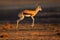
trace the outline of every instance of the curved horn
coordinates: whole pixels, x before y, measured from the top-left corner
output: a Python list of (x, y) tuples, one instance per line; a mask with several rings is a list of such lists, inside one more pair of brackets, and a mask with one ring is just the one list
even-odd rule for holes
[(40, 4), (37, 2), (35, 2), (35, 5), (38, 6)]
[(36, 7), (38, 4), (38, 2), (35, 2)]

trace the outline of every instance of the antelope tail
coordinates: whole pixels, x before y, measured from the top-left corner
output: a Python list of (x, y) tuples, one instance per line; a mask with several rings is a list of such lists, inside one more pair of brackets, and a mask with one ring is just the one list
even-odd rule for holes
[(20, 17), (20, 20), (23, 20), (24, 18), (23, 12), (19, 13), (18, 17)]
[(18, 17), (21, 17), (23, 14), (23, 12), (22, 12), (18, 14)]

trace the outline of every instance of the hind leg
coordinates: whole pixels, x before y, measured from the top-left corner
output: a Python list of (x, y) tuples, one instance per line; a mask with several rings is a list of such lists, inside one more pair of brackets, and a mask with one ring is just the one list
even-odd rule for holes
[(21, 18), (17, 20), (17, 24), (16, 28), (18, 28), (18, 26), (19, 22), (23, 20), (24, 18), (24, 16), (21, 17)]

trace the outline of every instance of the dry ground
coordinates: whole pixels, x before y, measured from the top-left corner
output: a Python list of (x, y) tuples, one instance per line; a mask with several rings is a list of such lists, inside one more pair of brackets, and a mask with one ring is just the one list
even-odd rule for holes
[(19, 28), (18, 29), (14, 28), (16, 27), (16, 24), (0, 24), (0, 40), (60, 40), (60, 24), (35, 24), (35, 26), (33, 27), (29, 26), (32, 24), (24, 23), (26, 24), (19, 24)]

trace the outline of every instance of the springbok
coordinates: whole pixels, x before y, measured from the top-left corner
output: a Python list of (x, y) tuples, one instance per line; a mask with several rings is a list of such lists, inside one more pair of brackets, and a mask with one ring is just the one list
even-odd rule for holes
[(36, 15), (39, 11), (43, 11), (42, 10), (41, 6), (36, 6), (38, 7), (34, 10), (23, 10), (20, 14), (19, 12), (18, 17), (21, 18), (17, 20), (17, 27), (15, 28), (18, 28), (18, 25), (20, 21), (24, 19), (25, 15), (27, 17), (31, 17), (33, 21), (31, 26), (33, 27), (34, 25), (34, 16), (36, 16)]

